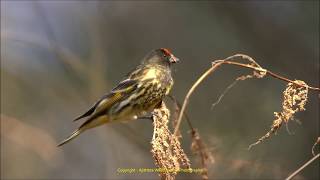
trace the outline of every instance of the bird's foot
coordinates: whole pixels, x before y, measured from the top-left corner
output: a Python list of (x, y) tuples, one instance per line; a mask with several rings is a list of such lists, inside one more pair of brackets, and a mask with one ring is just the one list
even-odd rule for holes
[(153, 115), (145, 115), (147, 116), (142, 116), (136, 118), (138, 119), (147, 119), (152, 121), (153, 123)]

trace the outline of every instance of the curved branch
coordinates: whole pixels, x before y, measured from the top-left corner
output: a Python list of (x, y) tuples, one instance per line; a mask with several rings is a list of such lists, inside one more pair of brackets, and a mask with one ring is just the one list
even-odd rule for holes
[[(247, 55), (241, 54), (237, 54), (232, 56), (228, 57), (223, 60), (217, 60), (213, 62), (212, 63), (212, 67), (207, 70), (203, 74), (192, 86), (188, 92), (184, 100), (177, 122), (174, 132), (175, 135), (177, 135), (182, 119), (185, 110), (191, 96), (195, 90), (202, 82), (204, 80), (213, 72), (220, 66), (223, 64), (229, 64), (247, 68), (254, 70), (254, 73), (257, 72), (259, 73), (253, 75), (259, 78), (263, 77), (266, 75), (268, 75), (274, 78), (287, 82), (289, 82), (301, 87), (305, 87), (311, 90), (318, 91), (320, 94), (320, 88), (316, 87), (313, 87), (306, 84), (300, 84), (295, 81), (289, 79), (272, 72), (262, 68), (259, 64), (256, 63), (254, 59)], [(251, 62), (247, 64), (233, 61), (234, 59), (239, 57), (248, 61)]]
[(216, 63), (209, 69), (196, 81), (187, 94), (184, 100), (180, 113), (178, 117), (177, 123), (174, 131), (174, 135), (177, 135), (179, 127), (181, 123), (182, 117), (185, 110), (188, 102), (191, 95), (200, 83), (210, 74), (214, 71), (221, 65), (223, 64), (223, 61), (221, 61)]

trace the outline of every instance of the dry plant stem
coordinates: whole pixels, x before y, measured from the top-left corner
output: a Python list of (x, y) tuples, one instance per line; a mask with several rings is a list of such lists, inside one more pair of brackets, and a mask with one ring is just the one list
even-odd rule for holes
[(187, 94), (185, 98), (179, 115), (178, 118), (176, 126), (174, 132), (175, 136), (178, 132), (178, 130), (180, 126), (182, 118), (182, 116), (186, 108), (188, 102), (191, 95), (197, 87), (204, 79), (214, 71), (221, 65), (223, 61), (221, 61), (215, 64), (209, 69), (196, 81)]
[(189, 169), (190, 169), (190, 162), (188, 158), (181, 147), (180, 143), (178, 139), (175, 135), (171, 133), (168, 127), (168, 124), (170, 113), (164, 103), (162, 103), (161, 107), (153, 111), (153, 119), (154, 131), (151, 143), (152, 145), (152, 149), (151, 151), (155, 160), (157, 167), (161, 169), (160, 175), (162, 179), (170, 180), (175, 179), (175, 175), (179, 172), (181, 165)]
[(198, 154), (201, 161), (201, 165), (203, 172), (202, 170), (201, 174), (203, 180), (207, 180), (208, 178), (208, 166), (210, 163), (214, 163), (214, 159), (211, 153), (201, 139), (199, 134), (197, 130), (195, 130), (195, 129), (191, 131), (192, 140), (191, 149), (193, 153)]
[(218, 98), (216, 101), (217, 102), (214, 102), (211, 106), (211, 110), (213, 110), (215, 106), (219, 104), (222, 99), (227, 93), (230, 89), (236, 85), (239, 80), (240, 79), (235, 79), (237, 80), (233, 80), (235, 81), (228, 86), (227, 87)]
[(173, 134), (177, 134), (179, 128), (182, 120), (182, 116), (185, 110), (191, 96), (195, 90), (202, 82), (204, 80), (213, 72), (220, 66), (223, 64), (229, 64), (247, 68), (251, 69), (260, 73), (265, 73), (270, 76), (283, 81), (292, 83), (298, 86), (308, 88), (308, 89), (320, 92), (320, 88), (308, 86), (306, 83), (306, 85), (302, 85), (294, 81), (267, 70), (260, 68), (262, 67), (251, 65), (253, 64), (247, 64), (231, 61), (232, 60), (238, 57), (249, 60), (251, 63), (255, 62), (251, 57), (243, 54), (238, 54), (231, 56), (223, 60), (217, 60), (212, 63), (212, 67), (207, 70), (193, 85), (188, 92), (185, 98), (182, 106), (181, 111), (178, 117), (177, 123)]
[(319, 153), (303, 165), (289, 176), (285, 179), (287, 180), (290, 180), (294, 177), (309, 165), (314, 161), (320, 157), (320, 153)]
[[(188, 123), (190, 130), (191, 137), (192, 141), (191, 148), (192, 152), (198, 155), (201, 162), (202, 171), (201, 174), (203, 180), (207, 180), (208, 178), (208, 166), (210, 163), (214, 163), (214, 159), (211, 153), (208, 149), (207, 146), (202, 140), (197, 130), (193, 128), (193, 127), (189, 118), (186, 112), (185, 111), (184, 116)], [(177, 108), (178, 114), (181, 110), (181, 104), (171, 95), (169, 95), (169, 97), (174, 103)]]
[[(298, 86), (303, 86), (300, 84), (294, 81), (279, 75), (268, 70), (266, 70), (267, 75), (269, 75), (277, 79), (290, 83), (292, 83)], [(228, 64), (235, 65), (247, 68), (253, 69), (259, 71), (259, 69), (257, 69), (257, 68), (247, 64), (244, 64), (236, 62), (228, 61), (224, 61), (223, 64)], [(302, 87), (305, 87), (311, 90), (318, 91), (320, 92), (320, 88), (316, 87), (314, 87), (306, 85)]]
[[(180, 113), (181, 109), (181, 103), (180, 105), (179, 101), (177, 101), (175, 97), (171, 95), (168, 95), (168, 96), (174, 103), (177, 107), (178, 109), (178, 113)], [(187, 121), (189, 127), (191, 131), (195, 131), (194, 127), (193, 126), (189, 117), (185, 111), (183, 115), (184, 115), (184, 116)]]
[(320, 137), (318, 137), (312, 148), (312, 153), (314, 157), (315, 155), (315, 154), (314, 150), (317, 145), (320, 144)]

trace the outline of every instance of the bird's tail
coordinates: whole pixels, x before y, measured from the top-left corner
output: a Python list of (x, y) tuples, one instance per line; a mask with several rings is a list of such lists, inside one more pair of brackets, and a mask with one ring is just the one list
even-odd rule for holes
[(61, 142), (57, 145), (58, 147), (63, 145), (67, 143), (75, 138), (79, 135), (85, 130), (81, 128), (80, 128), (76, 130), (70, 135), (70, 136)]

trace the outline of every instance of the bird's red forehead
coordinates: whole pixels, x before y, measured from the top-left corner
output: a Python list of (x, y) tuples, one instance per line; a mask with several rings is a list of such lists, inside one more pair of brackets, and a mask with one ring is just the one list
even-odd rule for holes
[(164, 53), (165, 55), (169, 56), (173, 53), (169, 52), (171, 51), (165, 48), (161, 48), (161, 49)]

